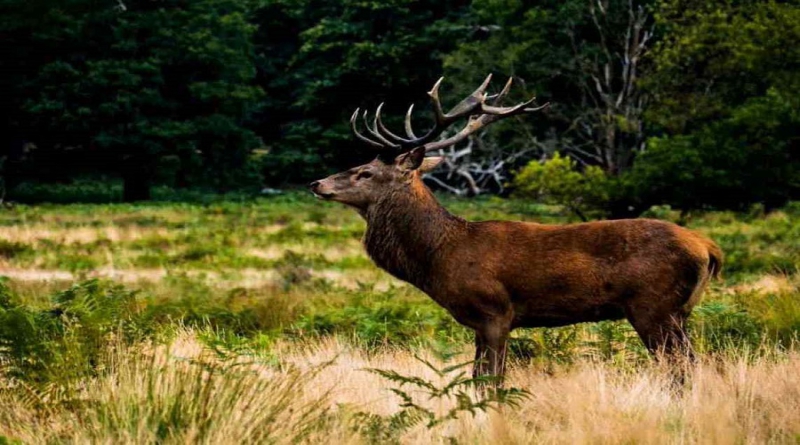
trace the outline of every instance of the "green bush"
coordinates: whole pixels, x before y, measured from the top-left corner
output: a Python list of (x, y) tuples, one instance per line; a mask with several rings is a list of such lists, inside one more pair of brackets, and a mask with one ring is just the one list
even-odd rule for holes
[(513, 181), (515, 189), (514, 195), (521, 198), (538, 199), (551, 204), (560, 205), (585, 221), (593, 217), (600, 217), (605, 215), (611, 199), (611, 190), (613, 186), (613, 180), (606, 175), (599, 167), (589, 166), (579, 171), (576, 161), (568, 157), (563, 157), (557, 152), (552, 158), (544, 162), (533, 161), (518, 172)]
[(177, 296), (166, 300), (160, 300), (106, 281), (92, 280), (81, 282), (55, 294), (38, 306), (24, 304), (10, 289), (5, 281), (0, 281), (0, 362), (7, 362), (10, 375), (33, 382), (67, 381), (95, 373), (103, 369), (105, 347), (114, 340), (129, 344), (148, 339), (157, 340), (179, 326), (203, 327), (239, 336), (249, 336), (261, 333), (275, 335), (301, 316), (304, 306), (289, 295), (269, 289), (253, 289), (235, 288), (218, 296), (218, 290), (204, 284), (201, 280), (176, 277), (166, 283)]
[(784, 141), (778, 140), (762, 144), (746, 140), (750, 135), (742, 134), (741, 123), (722, 122), (710, 126), (690, 135), (668, 136), (652, 138), (648, 141), (648, 149), (638, 157), (633, 169), (625, 175), (625, 181), (630, 185), (632, 193), (640, 200), (655, 204), (666, 204), (685, 210), (709, 208), (719, 209), (746, 210), (754, 203), (760, 203), (770, 210), (784, 205), (793, 197), (798, 196), (800, 171), (800, 163), (793, 159), (790, 149)]
[(0, 357), (7, 362), (9, 375), (34, 382), (62, 381), (94, 373), (102, 368), (102, 357), (105, 345), (112, 337), (119, 337), (131, 341), (142, 337), (142, 326), (137, 323), (136, 293), (117, 285), (91, 280), (73, 286), (52, 296), (50, 307), (34, 308), (19, 304), (5, 283), (0, 280)]

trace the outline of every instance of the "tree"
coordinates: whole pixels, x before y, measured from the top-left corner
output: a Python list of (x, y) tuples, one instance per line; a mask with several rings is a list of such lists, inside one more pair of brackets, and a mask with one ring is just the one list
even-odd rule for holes
[[(50, 0), (0, 0), (0, 78), (0, 158), (6, 159), (3, 177), (7, 191), (12, 189), (16, 183), (32, 171), (27, 171), (24, 161), (29, 154), (31, 146), (26, 139), (30, 134), (34, 133), (21, 110), (31, 93), (26, 87), (27, 81), (34, 78), (53, 52), (52, 43), (59, 42), (61, 51), (71, 51), (70, 40), (47, 37), (56, 35), (61, 36), (68, 34), (76, 25), (71, 21), (50, 11), (58, 5)], [(43, 167), (37, 174), (46, 175)], [(63, 7), (68, 8), (70, 3), (64, 2)]]
[(353, 141), (348, 125), (349, 118), (357, 106), (374, 108), (379, 102), (386, 102), (385, 112), (390, 124), (398, 124), (393, 116), (402, 116), (410, 102), (425, 100), (424, 94), (441, 74), (441, 57), (466, 36), (455, 24), (469, 2), (464, 1), (396, 0), (389, 1), (269, 0), (257, 14), (260, 30), (256, 38), (263, 84), (270, 100), (262, 116), (268, 132), (281, 138), (272, 144), (266, 167), (273, 182), (301, 182), (324, 174), (328, 168), (352, 164), (375, 154)]
[(630, 179), (642, 199), (654, 203), (667, 203), (686, 209), (708, 206), (739, 209), (758, 201), (770, 209), (800, 196), (800, 111), (800, 51), (795, 43), (800, 39), (800, 9), (797, 2), (753, 1), (729, 1), (695, 2), (667, 0), (660, 3), (656, 21), (665, 34), (652, 54), (653, 70), (644, 83), (654, 98), (646, 117), (660, 134), (651, 141), (649, 152), (638, 162)]
[[(253, 82), (255, 75), (251, 37), (255, 29), (247, 20), (246, 4), (230, 0), (202, 0), (188, 3), (178, 0), (160, 2), (128, 1), (123, 11), (113, 3), (73, 0), (51, 10), (54, 17), (69, 23), (69, 27), (55, 28), (38, 37), (48, 47), (50, 60), (42, 65), (33, 81), (26, 85), (29, 98), (23, 106), (32, 123), (29, 137), (37, 145), (40, 158), (71, 152), (70, 156), (88, 163), (90, 170), (118, 173), (124, 178), (124, 200), (148, 199), (150, 185), (166, 162), (172, 163), (179, 183), (203, 182), (222, 190), (235, 184), (250, 151), (258, 145), (258, 138), (245, 126), (263, 93)], [(67, 51), (56, 51), (55, 41), (66, 41)]]
[[(549, 101), (552, 107), (536, 122), (521, 121), (490, 137), (485, 147), (505, 146), (510, 152), (528, 151), (528, 159), (558, 151), (575, 159), (582, 168), (597, 166), (610, 176), (618, 176), (631, 169), (636, 155), (644, 149), (645, 133), (643, 117), (647, 98), (638, 87), (644, 55), (652, 40), (652, 20), (648, 11), (648, 2), (627, 0), (580, 0), (537, 2), (507, 0), (502, 2), (484, 1), (475, 3), (474, 26), (481, 30), (480, 38), (463, 45), (446, 59), (446, 68), (458, 78), (474, 79), (489, 70), (513, 75), (526, 86), (529, 92), (535, 91), (542, 102)], [(612, 203), (612, 207), (626, 213), (628, 205)], [(621, 195), (616, 198), (625, 201), (626, 197)]]

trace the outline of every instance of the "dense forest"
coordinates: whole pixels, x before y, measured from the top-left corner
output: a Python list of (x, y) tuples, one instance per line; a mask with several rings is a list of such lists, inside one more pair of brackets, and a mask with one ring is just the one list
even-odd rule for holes
[(477, 86), (488, 73), (494, 73), (493, 92), (501, 88), (507, 75), (515, 79), (515, 93), (551, 103), (545, 112), (500, 124), (449, 152), (443, 171), (430, 176), (430, 185), (459, 194), (507, 193), (563, 204), (581, 217), (637, 215), (656, 204), (686, 210), (703, 208), (744, 209), (758, 203), (768, 210), (800, 197), (800, 1), (716, 0), (477, 0), (471, 1), (373, 0), (0, 0), (0, 199), (11, 200), (24, 184), (63, 184), (82, 179), (122, 182), (124, 201), (149, 199), (152, 185), (228, 192), (299, 184), (375, 156), (351, 136), (348, 119), (356, 107), (373, 109), (383, 102), (387, 124), (401, 127), (406, 108), (416, 103), (415, 128), (431, 125), (426, 92), (443, 74), (443, 102), (453, 105)]

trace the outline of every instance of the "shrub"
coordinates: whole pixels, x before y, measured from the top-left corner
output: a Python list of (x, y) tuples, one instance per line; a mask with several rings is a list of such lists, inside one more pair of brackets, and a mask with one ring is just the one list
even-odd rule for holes
[(611, 188), (614, 182), (599, 167), (589, 166), (580, 171), (575, 161), (568, 157), (563, 157), (557, 153), (553, 157), (545, 162), (533, 161), (516, 174), (513, 183), (515, 189), (514, 196), (542, 200), (547, 203), (560, 205), (585, 221), (592, 217), (604, 216), (611, 199)]
[(38, 309), (19, 304), (4, 282), (0, 282), (0, 357), (7, 362), (9, 375), (34, 382), (63, 381), (94, 373), (102, 368), (102, 352), (107, 341), (116, 336), (131, 341), (142, 336), (141, 326), (136, 323), (137, 308), (135, 299), (136, 293), (117, 285), (91, 280), (73, 286), (53, 296), (49, 307)]
[(91, 280), (79, 283), (53, 295), (39, 308), (20, 303), (4, 281), (0, 281), (0, 363), (7, 362), (9, 375), (36, 383), (69, 381), (99, 372), (105, 367), (103, 352), (107, 344), (113, 340), (128, 344), (149, 339), (159, 340), (178, 326), (203, 327), (236, 336), (250, 336), (260, 333), (274, 335), (300, 317), (304, 310), (303, 302), (275, 289), (265, 288), (246, 289), (237, 288), (224, 292), (221, 297), (214, 298), (220, 291), (195, 280), (173, 277), (167, 284), (181, 296), (164, 300), (159, 300), (105, 281)]
[(8, 191), (8, 199), (23, 203), (71, 203), (75, 202), (92, 203), (103, 203), (120, 202), (122, 195), (122, 186), (120, 182), (106, 179), (102, 180), (88, 180), (78, 179), (69, 184), (25, 182)]
[(625, 179), (630, 185), (634, 194), (642, 200), (655, 204), (666, 204), (685, 210), (708, 208), (742, 210), (755, 203), (760, 203), (770, 210), (786, 204), (790, 198), (797, 196), (800, 185), (797, 180), (800, 163), (792, 159), (785, 140), (778, 140), (762, 145), (748, 140), (748, 135), (742, 134), (739, 126), (723, 122), (708, 127), (694, 134), (651, 138), (648, 142), (648, 149), (638, 157), (636, 163)]

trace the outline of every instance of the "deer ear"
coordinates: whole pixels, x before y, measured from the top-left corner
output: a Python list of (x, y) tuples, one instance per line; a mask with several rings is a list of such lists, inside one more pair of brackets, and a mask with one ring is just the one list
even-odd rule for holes
[(421, 146), (414, 149), (407, 153), (400, 155), (396, 160), (398, 167), (405, 170), (409, 170), (409, 171), (418, 169), (423, 163), (425, 156), (426, 151), (424, 147)]
[(419, 170), (421, 173), (425, 173), (429, 172), (433, 170), (440, 165), (440, 163), (445, 159), (442, 157), (427, 157), (423, 159), (423, 160)]

